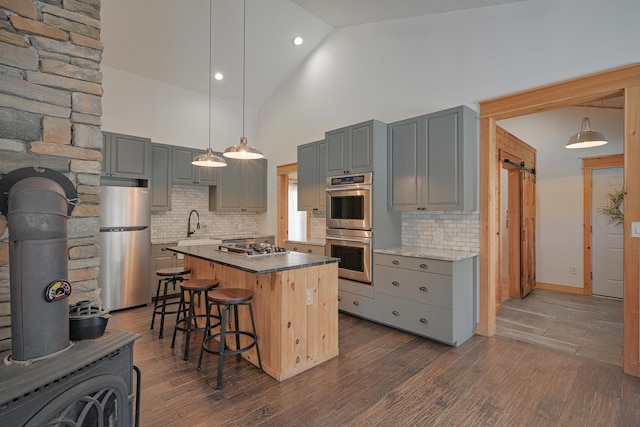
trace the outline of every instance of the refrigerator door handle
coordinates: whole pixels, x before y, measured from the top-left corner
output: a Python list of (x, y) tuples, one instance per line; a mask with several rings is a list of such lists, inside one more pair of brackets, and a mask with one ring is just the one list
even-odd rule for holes
[(100, 228), (100, 232), (117, 232), (136, 231), (140, 231), (144, 230), (148, 228), (147, 226), (137, 226), (133, 227), (129, 226), (131, 227), (102, 227)]

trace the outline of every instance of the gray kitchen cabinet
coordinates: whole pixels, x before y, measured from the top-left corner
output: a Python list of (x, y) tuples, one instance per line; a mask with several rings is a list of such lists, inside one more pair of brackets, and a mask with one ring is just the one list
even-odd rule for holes
[(327, 176), (372, 171), (376, 168), (374, 164), (375, 159), (374, 152), (384, 153), (386, 138), (386, 125), (376, 120), (369, 121), (326, 132), (325, 136), (327, 155)]
[(172, 157), (172, 147), (168, 145), (153, 143), (151, 145), (152, 154), (150, 187), (151, 193), (151, 207), (152, 211), (164, 211), (171, 210), (171, 204), (172, 184), (171, 179)]
[(339, 279), (338, 306), (339, 310), (350, 314), (368, 319), (375, 319), (374, 288), (372, 285), (347, 280)]
[(209, 206), (209, 211), (224, 211), (237, 212), (241, 211), (258, 212), (264, 212), (267, 208), (267, 160), (263, 159), (247, 160), (227, 159), (227, 166), (221, 169), (218, 176), (218, 181), (216, 187), (210, 187)]
[(374, 253), (374, 270), (375, 284), (374, 288), (375, 320), (382, 323), (455, 346), (459, 345), (475, 334), (475, 325), (473, 301), (473, 257), (451, 261)]
[(101, 175), (108, 177), (123, 178), (142, 179), (149, 180), (151, 173), (151, 139), (108, 132), (103, 132), (103, 157)]
[(387, 137), (388, 205), (391, 210), (429, 210), (448, 211), (477, 210), (478, 162), (477, 120), (475, 112), (466, 106), (458, 107), (389, 124)]
[(305, 243), (301, 243), (285, 241), (284, 244), (285, 249), (288, 251), (298, 252), (324, 256), (325, 254), (325, 246)]
[(326, 144), (325, 140), (313, 142), (297, 146), (297, 180), (298, 184), (297, 189), (298, 211), (308, 211), (313, 210), (324, 211), (326, 204), (325, 180), (327, 175), (326, 168), (327, 163)]
[(172, 183), (179, 185), (202, 185), (211, 186), (217, 184), (218, 172), (218, 168), (203, 167), (192, 165), (191, 162), (195, 156), (205, 153), (205, 151), (186, 147), (172, 146)]

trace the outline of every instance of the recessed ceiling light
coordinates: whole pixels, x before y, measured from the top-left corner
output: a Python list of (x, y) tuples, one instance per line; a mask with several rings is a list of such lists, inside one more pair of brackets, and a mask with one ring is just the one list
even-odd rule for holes
[(224, 77), (222, 73), (218, 72), (216, 74), (215, 72), (214, 78), (217, 80), (222, 80)]
[(299, 36), (295, 36), (297, 37), (294, 37), (293, 42), (294, 45), (298, 46), (302, 44), (303, 44), (303, 38)]

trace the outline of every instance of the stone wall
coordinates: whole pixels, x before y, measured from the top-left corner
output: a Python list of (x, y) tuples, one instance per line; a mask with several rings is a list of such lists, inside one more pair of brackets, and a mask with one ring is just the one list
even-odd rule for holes
[[(103, 47), (100, 41), (100, 0), (0, 0), (0, 176), (23, 167), (39, 166), (59, 171), (69, 178), (77, 188), (79, 200), (68, 221), (69, 280), (72, 285), (71, 303), (84, 299), (95, 300), (99, 298), (97, 278), (99, 274), (99, 226), (100, 176), (102, 156), (101, 116), (102, 76), (100, 69)], [(8, 349), (11, 343), (10, 335), (9, 256), (7, 222), (5, 217), (0, 214), (0, 351)]]

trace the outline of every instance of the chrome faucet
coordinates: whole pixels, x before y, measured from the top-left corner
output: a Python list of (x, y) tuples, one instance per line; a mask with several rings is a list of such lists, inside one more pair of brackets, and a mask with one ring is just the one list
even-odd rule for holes
[(191, 217), (193, 213), (195, 213), (197, 217), (197, 220), (196, 229), (200, 229), (199, 218), (199, 213), (194, 209), (189, 213), (188, 224), (188, 230), (187, 237), (189, 237), (197, 231), (195, 230), (191, 231)]

